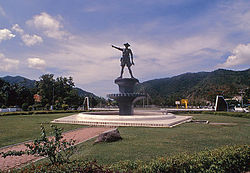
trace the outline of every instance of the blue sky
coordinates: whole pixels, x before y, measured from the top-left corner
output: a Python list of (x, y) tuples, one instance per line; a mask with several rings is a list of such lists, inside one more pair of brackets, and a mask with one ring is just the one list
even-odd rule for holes
[[(0, 76), (13, 75), (20, 75), (32, 79), (38, 80), (39, 76), (46, 73), (52, 73), (56, 76), (73, 76), (76, 86), (99, 95), (104, 96), (109, 93), (117, 93), (119, 88), (112, 82), (120, 74), (120, 52), (111, 48), (111, 44), (122, 47), (124, 43), (129, 42), (135, 57), (135, 64), (132, 68), (134, 75), (141, 81), (172, 76), (187, 72), (212, 71), (219, 68), (238, 70), (243, 70), (250, 67), (250, 0), (136, 0), (123, 1), (119, 0), (62, 0), (58, 1), (48, 0), (0, 0)], [(125, 69), (125, 77), (130, 75)]]

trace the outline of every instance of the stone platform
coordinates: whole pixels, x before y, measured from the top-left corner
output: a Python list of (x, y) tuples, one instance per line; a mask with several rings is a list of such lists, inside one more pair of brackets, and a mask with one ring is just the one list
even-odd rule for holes
[(140, 111), (135, 111), (135, 114), (132, 116), (119, 116), (119, 113), (115, 111), (106, 111), (102, 112), (97, 112), (81, 113), (61, 118), (56, 119), (51, 122), (56, 123), (78, 124), (86, 125), (95, 126), (121, 126), (142, 127), (173, 127), (180, 124), (191, 121), (192, 117), (190, 116), (178, 116), (171, 113), (165, 114), (160, 112)]

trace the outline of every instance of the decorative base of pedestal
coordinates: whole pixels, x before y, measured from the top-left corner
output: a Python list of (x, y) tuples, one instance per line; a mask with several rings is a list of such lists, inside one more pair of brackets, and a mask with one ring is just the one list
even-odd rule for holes
[(119, 94), (109, 94), (107, 95), (108, 97), (113, 99), (117, 101), (118, 102), (119, 110), (119, 115), (132, 115), (134, 114), (133, 107), (134, 107), (133, 104), (138, 100), (143, 98), (144, 96), (143, 94), (137, 93), (121, 93)]
[(106, 95), (110, 98), (114, 99), (118, 102), (119, 110), (119, 115), (132, 115), (134, 114), (133, 107), (134, 102), (143, 97), (145, 96), (143, 94), (135, 93), (134, 92), (135, 85), (139, 83), (139, 80), (135, 78), (117, 78), (115, 81), (115, 82), (119, 87), (119, 94), (112, 94)]

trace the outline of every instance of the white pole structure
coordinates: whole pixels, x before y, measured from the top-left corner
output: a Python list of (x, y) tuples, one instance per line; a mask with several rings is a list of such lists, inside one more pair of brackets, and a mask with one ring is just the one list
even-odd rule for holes
[(89, 110), (89, 97), (85, 97), (83, 105), (84, 110)]

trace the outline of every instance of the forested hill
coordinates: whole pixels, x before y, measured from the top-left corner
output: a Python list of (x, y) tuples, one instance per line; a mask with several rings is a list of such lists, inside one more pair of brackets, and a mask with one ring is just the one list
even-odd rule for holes
[(234, 96), (239, 95), (239, 91), (243, 89), (246, 93), (245, 94), (249, 99), (250, 77), (250, 69), (242, 71), (235, 71), (229, 70), (219, 69), (212, 72), (187, 73), (176, 76), (169, 78), (165, 78), (152, 80), (144, 82), (138, 85), (137, 91), (142, 92), (146, 92), (151, 98), (153, 104), (170, 105), (174, 105), (175, 100), (185, 99), (189, 99), (189, 103), (194, 104), (192, 105), (206, 104), (206, 102), (214, 102), (216, 95), (220, 94), (227, 98), (230, 98)]
[(13, 76), (15, 77), (10, 76), (6, 76), (1, 78), (3, 79), (3, 80), (11, 84), (18, 84), (22, 86), (24, 86), (28, 88), (34, 88), (35, 86), (35, 82), (36, 82), (35, 80), (31, 80), (24, 77), (18, 76)]
[[(35, 82), (36, 82), (35, 80), (31, 80), (27, 78), (20, 76), (6, 76), (1, 78), (3, 79), (3, 80), (11, 84), (18, 84), (25, 87), (30, 88), (30, 89), (35, 87)], [(80, 88), (76, 87), (77, 88), (74, 88), (77, 92), (79, 96), (84, 97), (97, 97), (97, 96), (90, 92), (85, 91)]]

